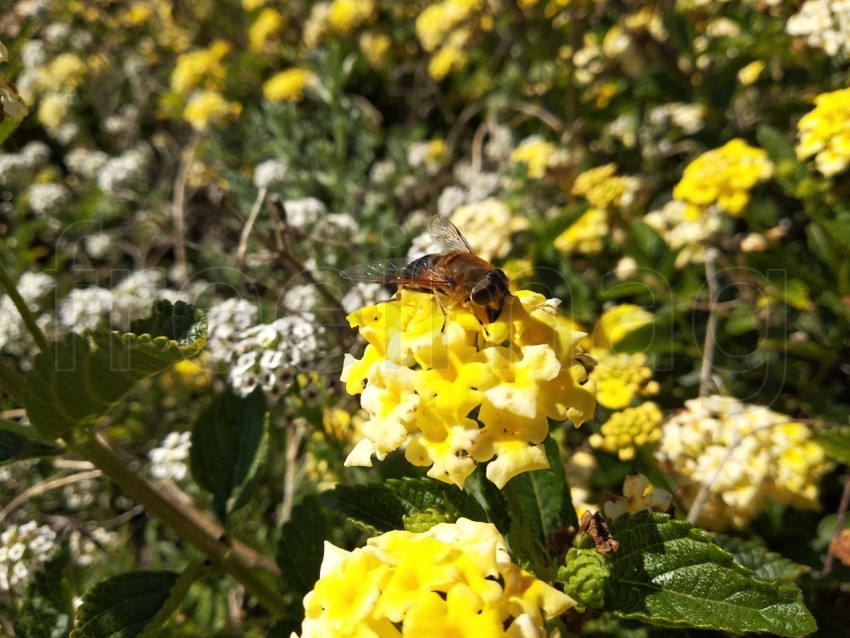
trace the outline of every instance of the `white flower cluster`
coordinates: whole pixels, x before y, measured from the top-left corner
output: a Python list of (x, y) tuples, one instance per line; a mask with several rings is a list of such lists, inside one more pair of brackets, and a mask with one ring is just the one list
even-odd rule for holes
[(255, 167), (254, 174), (254, 184), (257, 189), (265, 188), (270, 189), (284, 184), (288, 173), (288, 166), (280, 160), (276, 159), (271, 159), (260, 163)]
[(850, 0), (807, 0), (796, 14), (790, 18), (786, 24), (786, 31), (789, 35), (805, 37), (808, 44), (812, 47), (821, 49), (830, 56), (834, 56), (840, 53), (850, 56)]
[(96, 286), (72, 290), (57, 308), (58, 327), (64, 330), (78, 332), (104, 325), (123, 331), (129, 330), (131, 321), (149, 316), (154, 300), (166, 296), (167, 292), (160, 286), (161, 276), (156, 270), (141, 270), (132, 273), (111, 290)]
[(787, 416), (771, 411), (765, 407), (743, 403), (734, 398), (715, 396), (686, 401), (684, 409), (672, 417), (663, 425), (663, 434), (657, 456), (678, 480), (678, 487), (685, 503), (691, 504), (701, 486), (709, 486), (709, 498), (699, 514), (698, 525), (713, 529), (721, 529), (730, 524), (736, 527), (743, 527), (764, 508), (768, 499), (781, 504), (810, 509), (818, 507), (819, 480), (830, 468), (823, 449), (811, 440), (810, 429)]
[(694, 220), (687, 217), (687, 203), (677, 200), (671, 200), (661, 208), (645, 215), (644, 221), (658, 233), (672, 249), (682, 248), (676, 259), (676, 267), (682, 267), (689, 263), (701, 263), (705, 261), (706, 245), (711, 238), (720, 232), (728, 232), (732, 225), (732, 218), (713, 206), (704, 211)]
[[(3, 296), (0, 300), (0, 350), (7, 354), (21, 356), (29, 350), (32, 344), (32, 340), (24, 326), (17, 309), (14, 304), (8, 296)], [(38, 301), (55, 289), (55, 281), (47, 275), (39, 273), (24, 273), (17, 283), (18, 290), (29, 308), (34, 312), (38, 310)]]
[(269, 324), (263, 324), (244, 330), (226, 351), (225, 362), (231, 366), (228, 375), (229, 384), (239, 396), (246, 397), (259, 385), (272, 398), (277, 398), (288, 390), (301, 366), (315, 360), (320, 350), (320, 338), (324, 331), (321, 326), (316, 325), (314, 316), (308, 312), (301, 315), (286, 316)]
[(118, 195), (136, 189), (146, 181), (149, 168), (153, 160), (153, 151), (147, 144), (141, 143), (122, 154), (106, 161), (101, 167), (97, 175), (97, 186), (107, 194)]
[(166, 480), (181, 481), (187, 476), (188, 470), (187, 462), (191, 446), (191, 432), (170, 432), (163, 440), (160, 446), (152, 449), (147, 455), (151, 463), (150, 470), (151, 476), (160, 480)]
[(36, 572), (50, 556), (55, 546), (56, 533), (47, 526), (38, 526), (34, 520), (19, 526), (10, 526), (0, 534), (0, 592), (19, 592), (27, 582), (31, 573)]
[(206, 312), (208, 324), (207, 350), (215, 360), (226, 360), (228, 356), (228, 350), (232, 343), (237, 340), (240, 334), (256, 323), (258, 315), (258, 307), (245, 299), (230, 298), (209, 308)]

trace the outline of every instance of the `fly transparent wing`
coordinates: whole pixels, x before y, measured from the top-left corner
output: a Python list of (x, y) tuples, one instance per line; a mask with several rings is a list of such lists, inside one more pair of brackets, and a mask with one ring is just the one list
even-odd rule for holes
[(357, 265), (346, 269), (340, 272), (340, 276), (346, 279), (357, 282), (374, 283), (394, 283), (405, 279), (405, 272), (411, 260), (407, 258), (394, 258), (378, 262)]
[(433, 216), (430, 221), (430, 235), (434, 242), (445, 252), (459, 251), (463, 252), (474, 253), (474, 251), (453, 223), (447, 219), (439, 216)]

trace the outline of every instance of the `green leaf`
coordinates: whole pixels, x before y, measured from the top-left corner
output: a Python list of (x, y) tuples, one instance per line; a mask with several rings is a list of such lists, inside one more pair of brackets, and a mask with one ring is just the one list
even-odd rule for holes
[(177, 582), (178, 574), (168, 571), (157, 572), (132, 572), (119, 575), (97, 584), (84, 595), (77, 622), (70, 638), (129, 638), (139, 635), (150, 621), (154, 619), (169, 597), (171, 590)]
[(714, 540), (719, 546), (733, 555), (735, 562), (752, 571), (755, 577), (767, 581), (780, 581), (793, 582), (801, 576), (811, 571), (809, 567), (795, 563), (779, 554), (768, 550), (761, 539), (756, 537), (747, 539), (723, 534), (714, 534)]
[(758, 126), (756, 136), (760, 145), (767, 153), (770, 159), (774, 164), (778, 164), (783, 161), (797, 161), (795, 150), (786, 140), (780, 132), (773, 128), (766, 125)]
[(760, 580), (750, 571), (735, 563), (731, 555), (712, 542), (710, 535), (684, 521), (671, 520), (666, 514), (642, 512), (634, 516), (624, 514), (609, 523), (611, 535), (620, 542), (619, 550), (610, 556), (612, 568), (606, 595), (606, 608), (623, 617), (663, 626), (692, 627), (734, 632), (766, 632), (782, 636), (800, 636), (816, 630), (815, 620), (802, 603), (800, 589), (789, 583), (771, 583)]
[(821, 428), (812, 429), (813, 440), (824, 449), (825, 453), (834, 460), (846, 465), (850, 465), (850, 426), (841, 426), (843, 427)]
[(326, 523), (317, 497), (309, 496), (293, 508), (291, 519), (282, 525), (276, 559), (281, 569), (283, 579), (301, 598), (313, 589), (314, 584), (318, 580), (324, 552), (324, 541), (327, 537)]
[(45, 445), (28, 437), (12, 432), (0, 429), (0, 465), (9, 462), (26, 458), (39, 457), (58, 452), (60, 449), (52, 446)]
[(466, 479), (463, 492), (469, 493), (480, 504), (486, 515), (488, 520), (493, 523), (502, 535), (508, 534), (511, 526), (511, 515), (503, 492), (484, 476), (483, 471), (476, 471)]
[(193, 305), (179, 301), (174, 304), (167, 300), (162, 299), (154, 302), (151, 316), (132, 323), (130, 332), (136, 334), (148, 334), (165, 337), (183, 346), (187, 346), (197, 341), (206, 339), (207, 323), (205, 315), (200, 311), (195, 309)]
[(477, 521), (487, 522), (488, 518), (483, 508), (474, 497), (454, 485), (428, 478), (411, 478), (407, 477), (400, 479), (390, 479), (385, 482), (387, 486), (409, 509), (408, 515), (434, 509), (445, 513), (455, 520), (462, 517)]
[(768, 286), (768, 294), (782, 301), (788, 305), (799, 310), (810, 311), (813, 309), (814, 305), (810, 297), (808, 288), (805, 283), (798, 279), (790, 279), (782, 287), (778, 287), (771, 285)]
[(545, 452), (550, 465), (548, 469), (522, 473), (511, 480), (510, 485), (516, 497), (516, 501), (519, 511), (513, 511), (513, 518), (516, 523), (518, 515), (532, 534), (539, 550), (547, 548), (547, 540), (555, 533), (569, 526), (578, 527), (578, 520), (571, 499), (569, 488), (567, 484), (558, 444), (550, 435), (544, 442)]
[[(194, 319), (192, 327), (176, 341), (155, 333), (143, 334), (106, 332), (90, 334), (84, 337), (73, 333), (35, 357), (33, 368), (25, 376), (24, 400), (31, 423), (41, 435), (54, 439), (61, 436), (79, 424), (91, 423), (100, 418), (138, 382), (200, 352), (206, 343), (206, 318), (202, 312), (183, 302), (178, 302), (171, 308), (180, 314), (191, 313)], [(163, 312), (164, 304), (159, 303), (157, 312)]]
[(238, 397), (229, 390), (217, 395), (212, 402), (200, 415), (192, 431), (192, 444), (190, 452), (190, 466), (192, 474), (196, 481), (213, 496), (213, 508), (222, 521), (246, 502), (253, 484), (253, 480), (265, 455), (267, 439), (266, 403), (262, 391), (258, 388), (245, 398)]
[(71, 601), (63, 586), (64, 571), (69, 563), (69, 554), (67, 546), (62, 546), (36, 575), (33, 581), (29, 584), (14, 624), (16, 635), (22, 638), (61, 638), (69, 635), (73, 619), (73, 613)]
[(817, 223), (819, 223), (834, 241), (845, 251), (850, 251), (850, 214), (846, 213), (839, 213), (833, 221), (832, 219), (818, 218)]
[(368, 485), (337, 485), (333, 489), (322, 492), (319, 496), (320, 503), (325, 507), (342, 514), (358, 526), (372, 533), (381, 533), (404, 528), (403, 517), (414, 510), (394, 494), (383, 484), (370, 484)]

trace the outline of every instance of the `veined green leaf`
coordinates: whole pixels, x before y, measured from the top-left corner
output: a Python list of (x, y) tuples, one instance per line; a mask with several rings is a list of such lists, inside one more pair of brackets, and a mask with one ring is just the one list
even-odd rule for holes
[(216, 396), (212, 403), (202, 412), (192, 431), (192, 444), (190, 452), (190, 466), (194, 480), (213, 495), (213, 507), (222, 522), (227, 516), (245, 503), (266, 450), (267, 434), (267, 418), (265, 397), (258, 387), (245, 398), (238, 397), (229, 390)]
[(324, 541), (327, 536), (325, 519), (317, 498), (310, 496), (293, 508), (291, 519), (283, 524), (277, 552), (277, 562), (281, 569), (282, 577), (289, 586), (302, 597), (312, 589), (319, 575), (324, 552)]
[(158, 572), (131, 572), (119, 575), (98, 583), (84, 595), (77, 622), (70, 638), (131, 638), (140, 634), (148, 623), (153, 620), (167, 600), (171, 591), (178, 579), (178, 573), (167, 571)]
[(734, 632), (766, 632), (781, 636), (801, 636), (816, 630), (815, 621), (803, 604), (800, 590), (792, 584), (769, 582), (759, 579), (749, 570), (735, 563), (732, 556), (714, 543), (708, 533), (692, 527), (688, 522), (672, 520), (665, 514), (642, 512), (634, 516), (622, 515), (609, 523), (610, 532), (620, 543), (619, 550), (611, 555), (611, 574), (606, 592), (606, 608), (623, 617), (663, 626), (692, 627)]
[(731, 553), (737, 563), (751, 570), (758, 579), (769, 581), (784, 581), (791, 582), (810, 571), (809, 567), (795, 563), (779, 554), (768, 550), (761, 539), (757, 537), (747, 539), (723, 534), (715, 534), (714, 539), (723, 549)]
[(138, 382), (200, 352), (206, 343), (206, 319), (203, 312), (183, 302), (157, 302), (153, 315), (192, 316), (193, 322), (186, 331), (175, 340), (155, 333), (142, 334), (110, 332), (95, 333), (84, 336), (69, 334), (64, 341), (55, 343), (46, 351), (36, 356), (33, 368), (25, 376), (24, 400), (31, 423), (41, 435), (53, 438), (61, 436), (79, 424), (90, 423), (100, 418)]

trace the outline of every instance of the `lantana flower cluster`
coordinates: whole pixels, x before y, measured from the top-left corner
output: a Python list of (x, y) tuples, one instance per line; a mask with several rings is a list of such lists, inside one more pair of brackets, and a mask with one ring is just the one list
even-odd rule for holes
[(573, 599), (536, 578), (512, 562), (504, 540), (493, 525), (461, 518), (455, 523), (441, 523), (422, 533), (395, 530), (370, 539), (365, 547), (348, 552), (326, 542), (320, 578), (304, 600), (306, 616), (302, 626), (302, 638), (371, 636), (376, 638), (461, 636), (494, 638), (504, 636), (545, 637), (544, 619), (559, 615), (576, 604)]
[(500, 488), (520, 472), (549, 467), (542, 445), (549, 429), (548, 419), (559, 421), (570, 419), (576, 427), (592, 415), (595, 407), (594, 386), (587, 375), (594, 362), (577, 344), (586, 334), (573, 330), (570, 323), (556, 314), (557, 303), (531, 291), (518, 291), (508, 298), (499, 318), (485, 326), (471, 307), (441, 304), (434, 295), (402, 289), (397, 299), (353, 312), (348, 318), (368, 344), (361, 360), (347, 353), (342, 378), (350, 395), (362, 393), (361, 404), (371, 417), (363, 426), (364, 438), (358, 442), (346, 460), (346, 466), (370, 466), (373, 454), (379, 459), (404, 446), (407, 460), (417, 466), (430, 466), (428, 476), (461, 487), (478, 463), (488, 462), (485, 476)]
[(817, 168), (824, 176), (831, 177), (846, 169), (850, 160), (850, 88), (823, 94), (815, 98), (816, 108), (802, 117), (798, 124), (800, 142), (796, 149), (797, 157), (802, 160), (814, 156)]
[(659, 388), (648, 365), (648, 356), (642, 352), (629, 352), (617, 347), (619, 343), (630, 333), (653, 322), (653, 316), (648, 311), (631, 304), (621, 304), (606, 311), (599, 319), (592, 336), (590, 351), (599, 364), (593, 369), (592, 378), (596, 384), (596, 396), (600, 405), (613, 410), (618, 410), (628, 407), (636, 397), (655, 395)]
[(709, 486), (709, 497), (696, 524), (712, 529), (721, 529), (727, 526), (743, 527), (762, 511), (769, 499), (777, 503), (801, 508), (814, 509), (818, 507), (819, 480), (830, 468), (822, 447), (812, 441), (809, 427), (764, 407), (744, 403), (734, 398), (716, 395), (687, 401), (685, 409), (672, 417), (663, 425), (663, 435), (657, 457), (679, 480), (679, 489), (684, 502), (690, 505), (703, 484)]
[(697, 158), (686, 167), (682, 178), (673, 191), (674, 198), (687, 204), (686, 219), (692, 220), (712, 205), (733, 216), (739, 215), (749, 202), (750, 192), (757, 184), (770, 178), (773, 174), (773, 166), (764, 150), (750, 146), (742, 139), (736, 138), (719, 148), (706, 152)]
[(601, 434), (595, 434), (590, 437), (590, 443), (593, 447), (598, 448), (610, 453), (616, 453), (622, 462), (633, 459), (638, 448), (651, 444), (659, 440), (663, 434), (660, 425), (663, 419), (663, 415), (658, 405), (650, 401), (633, 408), (627, 408), (612, 415), (608, 421), (601, 426)]

